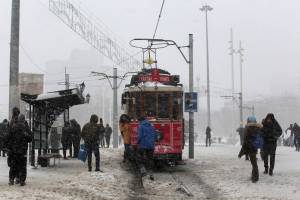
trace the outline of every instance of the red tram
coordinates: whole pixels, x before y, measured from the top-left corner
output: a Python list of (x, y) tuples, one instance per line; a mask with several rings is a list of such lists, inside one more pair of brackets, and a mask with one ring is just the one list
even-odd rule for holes
[(138, 118), (142, 116), (146, 116), (156, 129), (158, 134), (158, 139), (155, 146), (154, 157), (155, 160), (165, 162), (172, 165), (183, 159), (182, 158), (182, 153), (184, 146), (184, 131), (183, 108), (183, 88), (178, 75), (172, 75), (168, 72), (154, 67), (155, 68), (144, 68), (135, 75), (132, 76), (130, 84), (127, 84), (122, 95), (122, 107), (125, 113), (131, 117), (131, 123), (132, 131), (131, 142), (133, 146), (137, 145), (137, 140)]

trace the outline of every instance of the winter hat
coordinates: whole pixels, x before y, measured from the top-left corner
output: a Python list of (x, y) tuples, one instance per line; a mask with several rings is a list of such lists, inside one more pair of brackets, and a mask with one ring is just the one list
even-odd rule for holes
[(23, 114), (19, 114), (18, 119), (19, 122), (25, 122), (25, 116)]
[(256, 118), (255, 116), (249, 116), (247, 119), (247, 123), (257, 123)]

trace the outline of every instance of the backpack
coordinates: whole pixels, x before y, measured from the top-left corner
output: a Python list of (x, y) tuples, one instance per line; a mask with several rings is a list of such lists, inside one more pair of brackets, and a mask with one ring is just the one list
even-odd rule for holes
[(254, 137), (253, 141), (252, 139), (252, 144), (255, 149), (262, 149), (264, 145), (264, 140), (260, 131), (258, 131)]

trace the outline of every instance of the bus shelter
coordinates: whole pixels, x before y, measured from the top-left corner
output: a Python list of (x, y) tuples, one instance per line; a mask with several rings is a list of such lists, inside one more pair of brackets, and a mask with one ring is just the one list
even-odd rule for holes
[(21, 99), (27, 103), (28, 103), (28, 121), (30, 128), (33, 132), (34, 138), (30, 146), (30, 161), (32, 166), (35, 166), (35, 150), (38, 150), (38, 157), (45, 154), (49, 153), (49, 147), (48, 138), (51, 126), (58, 116), (64, 113), (64, 123), (68, 118), (69, 108), (75, 105), (83, 104), (89, 101), (89, 94), (84, 99), (83, 92), (84, 88), (81, 84), (80, 88), (76, 88), (51, 92), (45, 94), (37, 95), (21, 94)]

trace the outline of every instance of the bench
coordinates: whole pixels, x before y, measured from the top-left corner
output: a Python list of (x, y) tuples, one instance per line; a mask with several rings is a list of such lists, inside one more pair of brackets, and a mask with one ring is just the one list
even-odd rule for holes
[(56, 159), (58, 159), (59, 161), (59, 165), (60, 163), (60, 159), (62, 158), (62, 155), (58, 153), (46, 153), (48, 154), (40, 155), (38, 158), (38, 164), (40, 164), (42, 168), (43, 167), (48, 167), (52, 166), (50, 164), (50, 160), (52, 159), (54, 160), (53, 165), (54, 166), (56, 166)]

